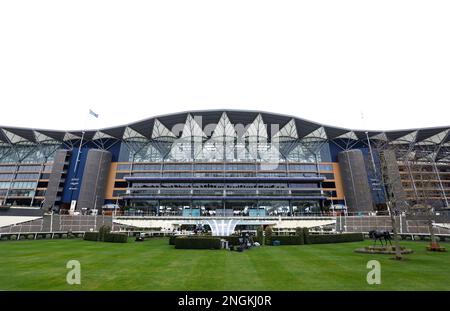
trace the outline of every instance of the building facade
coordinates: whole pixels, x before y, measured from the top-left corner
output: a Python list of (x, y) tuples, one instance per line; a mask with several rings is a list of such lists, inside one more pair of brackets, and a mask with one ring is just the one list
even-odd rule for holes
[(185, 112), (160, 116), (121, 126), (96, 130), (76, 131), (59, 131), (4, 127), (0, 128), (0, 200), (4, 206), (13, 205), (63, 213), (71, 209), (84, 213), (90, 210), (101, 210), (104, 204), (118, 204), (125, 213), (149, 215), (204, 216), (249, 216), (302, 215), (347, 206), (349, 212), (372, 211), (383, 208), (388, 188), (406, 205), (425, 200), (441, 209), (448, 209), (448, 198), (450, 194), (450, 136), (448, 127), (394, 131), (360, 131), (323, 125), (291, 116), (255, 111), (213, 110)]

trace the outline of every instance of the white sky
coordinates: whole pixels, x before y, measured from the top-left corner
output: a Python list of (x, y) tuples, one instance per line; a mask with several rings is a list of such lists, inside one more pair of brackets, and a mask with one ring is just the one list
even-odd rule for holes
[[(392, 129), (450, 125), (450, 1), (361, 1), (281, 1), (212, 0), (109, 1), (13, 1), (0, 1), (0, 125), (58, 129), (97, 128), (118, 125), (166, 113), (189, 110), (212, 109), (255, 109), (289, 114), (321, 123), (358, 129)], [(86, 120), (89, 107), (101, 115), (95, 122)]]

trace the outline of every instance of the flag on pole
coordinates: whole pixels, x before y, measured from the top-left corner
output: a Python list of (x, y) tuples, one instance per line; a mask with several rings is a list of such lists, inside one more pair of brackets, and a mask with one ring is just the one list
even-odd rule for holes
[(100, 117), (99, 116), (99, 115), (90, 109), (89, 112), (89, 114), (95, 117), (96, 118)]

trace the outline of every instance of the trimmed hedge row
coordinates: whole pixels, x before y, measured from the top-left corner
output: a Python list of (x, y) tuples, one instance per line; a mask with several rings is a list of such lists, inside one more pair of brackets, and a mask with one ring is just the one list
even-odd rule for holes
[(229, 244), (234, 245), (239, 245), (239, 238), (241, 237), (235, 236), (170, 236), (169, 239), (169, 245), (176, 245), (175, 242), (175, 240), (181, 237), (203, 238), (214, 238), (223, 239), (227, 240)]
[(84, 239), (84, 240), (91, 241), (98, 241), (99, 239), (99, 233), (97, 232), (85, 232)]
[(364, 241), (363, 233), (343, 233), (341, 234), (328, 234), (312, 235), (308, 235), (307, 240), (305, 240), (305, 236), (297, 236), (299, 235), (291, 236), (273, 236), (272, 239), (274, 241), (279, 240), (281, 245), (296, 245), (311, 244), (315, 244), (338, 243), (349, 242)]
[(104, 242), (121, 243), (126, 243), (128, 239), (128, 236), (124, 234), (114, 233), (106, 233), (104, 236)]
[(363, 241), (364, 237), (362, 233), (341, 233), (339, 234), (329, 234), (313, 235), (309, 235), (309, 244), (318, 244), (335, 243), (352, 242)]
[(84, 240), (91, 241), (100, 241), (118, 243), (126, 243), (128, 239), (127, 235), (115, 233), (104, 233), (102, 237), (99, 232), (86, 232), (84, 236)]
[(335, 243), (348, 242), (363, 241), (365, 236), (361, 233), (349, 233), (327, 234), (311, 235), (308, 228), (297, 228), (294, 236), (277, 236), (271, 235), (268, 242), (266, 236), (266, 245), (272, 245), (272, 242), (278, 240), (281, 245), (295, 245), (312, 244), (316, 244)]
[[(198, 237), (203, 238), (212, 238), (225, 239), (231, 245), (240, 245), (239, 239), (241, 238), (238, 236), (197, 236)], [(170, 236), (169, 239), (169, 245), (175, 245), (175, 240), (180, 237), (183, 237), (181, 236)], [(262, 246), (262, 236), (255, 236), (257, 237), (253, 237), (253, 241), (255, 242), (259, 242)], [(196, 236), (190, 236), (192, 237), (196, 237)]]
[[(52, 239), (52, 234), (48, 233), (47, 234), (43, 233), (31, 234), (27, 233), (23, 233), (19, 236), (19, 240), (29, 240)], [(62, 239), (70, 238), (68, 239), (78, 238), (82, 238), (84, 234), (80, 233), (53, 233), (53, 239), (59, 239), (64, 238)], [(18, 240), (18, 234), (9, 234), (7, 235), (2, 235), (0, 239), (0, 241), (14, 240)]]
[(188, 236), (184, 236), (182, 237), (176, 237), (174, 240), (176, 250), (177, 249), (220, 249), (221, 247), (220, 238), (218, 237), (208, 237), (204, 236), (198, 237)]

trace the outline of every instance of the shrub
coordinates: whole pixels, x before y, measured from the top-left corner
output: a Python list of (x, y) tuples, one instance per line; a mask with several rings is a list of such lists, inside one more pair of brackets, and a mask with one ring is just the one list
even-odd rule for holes
[(61, 234), (61, 238), (64, 239), (65, 239), (69, 236), (68, 235), (64, 233), (65, 234)]
[(46, 234), (45, 237), (47, 239), (51, 239), (51, 234)]
[(102, 241), (104, 241), (105, 235), (110, 233), (111, 229), (109, 226), (103, 225), (102, 225), (99, 230), (98, 232), (99, 236), (99, 240)]
[(114, 233), (105, 233), (103, 240), (104, 242), (121, 243), (126, 243), (128, 239), (128, 236), (124, 234)]
[(11, 235), (10, 238), (10, 240), (17, 240), (17, 235)]
[(84, 236), (84, 240), (91, 241), (98, 241), (99, 239), (99, 233), (97, 232), (85, 232)]
[(254, 242), (258, 242), (260, 245), (264, 245), (264, 232), (262, 228), (263, 227), (258, 227), (256, 237), (254, 240)]
[(84, 236), (84, 240), (89, 241), (100, 241), (116, 243), (126, 243), (128, 239), (128, 236), (123, 234), (115, 233), (105, 233), (103, 237), (103, 240), (100, 239), (100, 233), (98, 232), (85, 232)]
[(303, 234), (304, 240), (304, 244), (311, 244), (309, 230), (308, 228), (303, 228)]
[(265, 241), (266, 245), (272, 245), (272, 232), (273, 234), (271, 227), (267, 227), (265, 230)]
[(175, 248), (178, 249), (220, 249), (221, 247), (220, 238), (218, 237), (209, 237), (203, 236), (195, 237), (188, 236), (184, 237), (177, 237), (175, 240)]
[(169, 237), (169, 245), (175, 245), (175, 240), (178, 236), (173, 235)]
[(28, 236), (27, 234), (27, 239), (32, 240), (34, 239), (34, 235), (33, 234), (29, 234)]
[(26, 238), (26, 236), (24, 235), (20, 235), (19, 238), (19, 240), (25, 240)]
[(333, 243), (352, 242), (361, 241), (365, 240), (362, 233), (343, 233), (339, 234), (330, 234), (310, 235), (309, 238), (310, 244), (317, 244)]

